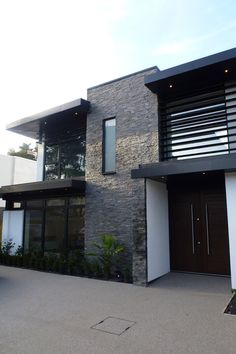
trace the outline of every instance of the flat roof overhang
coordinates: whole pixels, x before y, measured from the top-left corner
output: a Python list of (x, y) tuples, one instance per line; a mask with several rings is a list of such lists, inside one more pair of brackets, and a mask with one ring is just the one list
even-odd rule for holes
[(179, 160), (165, 161), (157, 163), (141, 165), (138, 169), (133, 169), (131, 172), (131, 178), (135, 179), (138, 178), (148, 178), (160, 180), (172, 175), (178, 175), (183, 174), (204, 172), (217, 171), (233, 172), (236, 171), (236, 154), (230, 154), (228, 155), (224, 155), (209, 157), (188, 159), (184, 160)]
[(228, 50), (196, 60), (165, 70), (154, 73), (145, 77), (145, 85), (153, 92), (157, 94), (161, 97), (165, 97), (165, 98), (178, 96), (179, 94), (197, 90), (205, 87), (222, 85), (226, 82), (233, 80), (236, 80), (236, 48)]
[(32, 197), (44, 197), (48, 195), (54, 194), (63, 194), (63, 193), (67, 194), (70, 192), (83, 194), (85, 193), (86, 183), (84, 178), (75, 178), (71, 179), (60, 179), (37, 182), (28, 183), (3, 186), (0, 189), (0, 198), (7, 200), (15, 198), (20, 199), (20, 198), (25, 199)]
[(35, 139), (39, 139), (43, 126), (47, 124), (49, 120), (56, 119), (57, 124), (61, 123), (59, 119), (64, 117), (64, 113), (66, 112), (79, 115), (82, 114), (86, 114), (89, 110), (90, 106), (90, 102), (81, 98), (76, 100), (75, 100), (65, 104), (49, 109), (31, 116), (18, 120), (7, 125), (6, 129), (15, 133), (21, 134), (28, 137)]

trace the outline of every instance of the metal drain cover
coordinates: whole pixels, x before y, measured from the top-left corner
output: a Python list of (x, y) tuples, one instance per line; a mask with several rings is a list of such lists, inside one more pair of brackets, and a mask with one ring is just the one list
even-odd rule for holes
[(93, 329), (116, 335), (120, 335), (126, 331), (135, 324), (135, 322), (130, 320), (122, 319), (110, 316), (91, 327)]

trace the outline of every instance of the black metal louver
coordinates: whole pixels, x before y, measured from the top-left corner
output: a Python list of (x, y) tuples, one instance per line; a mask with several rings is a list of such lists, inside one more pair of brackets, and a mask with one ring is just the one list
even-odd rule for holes
[(206, 92), (170, 101), (159, 101), (160, 121), (160, 151), (162, 160), (177, 159), (182, 159), (207, 156), (225, 154), (232, 152), (236, 152), (236, 87), (230, 86), (226, 88), (220, 88)]

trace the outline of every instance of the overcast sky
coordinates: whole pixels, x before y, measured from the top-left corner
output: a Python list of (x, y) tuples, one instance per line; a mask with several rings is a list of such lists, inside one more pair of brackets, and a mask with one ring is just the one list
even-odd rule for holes
[(86, 98), (86, 89), (91, 86), (156, 65), (162, 70), (192, 60), (236, 47), (236, 0), (230, 0), (54, 0), (0, 0), (0, 149), (0, 153), (6, 154), (9, 148), (16, 148), (23, 142), (29, 142), (28, 138), (5, 131), (6, 125), (13, 121), (81, 97)]

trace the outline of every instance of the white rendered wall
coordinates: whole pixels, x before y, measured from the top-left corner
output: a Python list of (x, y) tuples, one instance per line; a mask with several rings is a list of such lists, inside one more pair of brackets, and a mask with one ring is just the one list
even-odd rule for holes
[[(0, 180), (0, 187), (8, 185), (32, 182), (36, 181), (36, 161), (31, 160), (13, 156), (8, 156), (0, 155), (0, 165), (1, 169)], [(0, 199), (0, 207), (5, 207), (5, 201)]]
[(18, 184), (32, 182), (36, 181), (36, 161), (23, 158), (19, 157), (14, 157), (14, 164), (15, 162), (14, 171), (14, 175), (13, 184)]
[(18, 246), (23, 244), (23, 229), (24, 215), (24, 211), (22, 210), (15, 210), (11, 211), (4, 211), (3, 214), (2, 238), (3, 241), (7, 241), (11, 238), (15, 244), (15, 248), (13, 252)]
[(229, 242), (230, 256), (231, 278), (231, 283), (232, 289), (236, 289), (236, 172), (232, 172), (234, 173), (226, 173), (225, 176), (226, 195), (227, 207), (228, 226)]
[(6, 185), (13, 184), (14, 180), (14, 157), (2, 155), (0, 155), (0, 164), (1, 168), (0, 181), (0, 186)]
[(147, 252), (148, 274), (148, 282), (153, 280), (169, 272), (170, 270), (169, 238), (169, 231), (168, 208), (168, 192), (166, 188), (166, 184), (148, 179), (146, 180), (147, 205)]
[(37, 175), (36, 180), (39, 181), (43, 181), (43, 175), (44, 159), (44, 144), (39, 144), (38, 142), (37, 147), (38, 147), (37, 166)]

